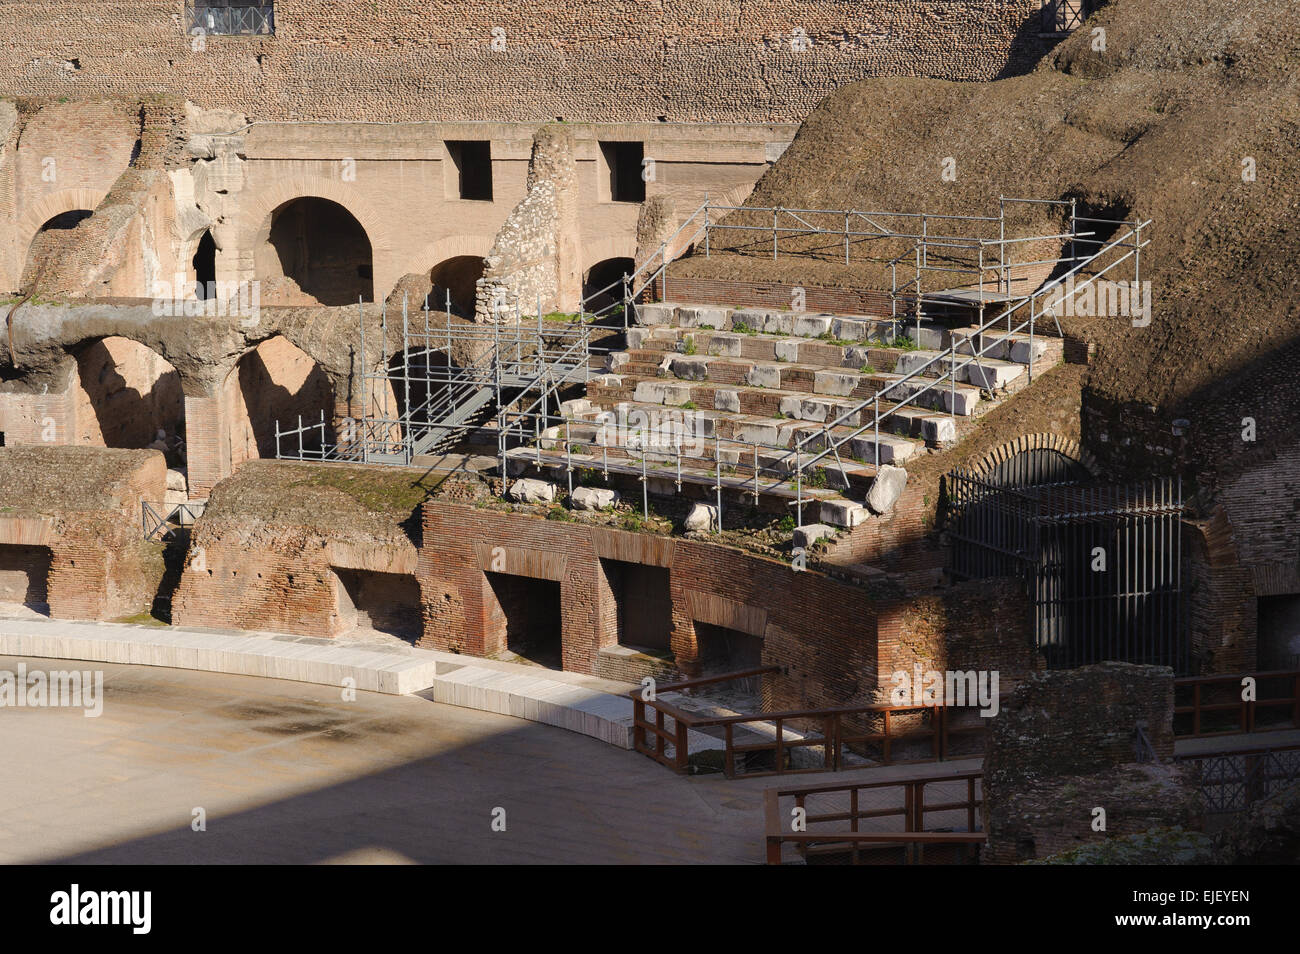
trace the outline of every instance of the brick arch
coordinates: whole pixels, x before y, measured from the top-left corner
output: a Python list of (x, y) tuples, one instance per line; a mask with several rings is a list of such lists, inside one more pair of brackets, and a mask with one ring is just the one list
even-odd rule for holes
[(443, 238), (424, 246), (417, 257), (418, 271), (426, 272), (449, 259), (462, 256), (488, 257), (495, 240), (494, 235), (489, 234), (475, 235), (460, 234)]
[(1100, 476), (1100, 468), (1092, 454), (1085, 450), (1074, 440), (1060, 435), (1047, 433), (1036, 433), (1018, 437), (988, 452), (973, 465), (971, 469), (975, 474), (986, 473), (1020, 453), (1038, 450), (1052, 450), (1081, 465), (1094, 477)]
[(106, 189), (71, 188), (49, 193), (40, 197), (29, 206), (18, 221), (17, 234), (20, 243), (19, 252), (22, 257), (21, 267), (37, 234), (46, 222), (61, 214), (79, 209), (96, 210), (107, 194)]
[(374, 300), (383, 301), (403, 274), (395, 261), (396, 242), (392, 231), (355, 185), (317, 176), (293, 176), (279, 181), (259, 192), (244, 204), (238, 231), (240, 249), (247, 255), (250, 272), (255, 251), (269, 240), (274, 212), (295, 199), (316, 198), (332, 201), (346, 209), (360, 224), (370, 242), (373, 267)]
[(581, 262), (583, 276), (587, 274), (593, 266), (609, 259), (626, 258), (636, 260), (636, 240), (634, 235), (606, 237), (583, 246)]

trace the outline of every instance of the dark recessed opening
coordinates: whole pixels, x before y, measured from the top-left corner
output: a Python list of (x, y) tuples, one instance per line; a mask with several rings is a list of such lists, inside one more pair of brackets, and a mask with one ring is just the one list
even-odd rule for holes
[(609, 191), (611, 201), (620, 202), (644, 202), (646, 193), (642, 171), (644, 156), (644, 145), (640, 142), (602, 142), (600, 145), (610, 178)]
[(446, 146), (454, 167), (457, 178), (457, 193), (460, 199), (486, 201), (491, 201), (493, 197), (491, 150), (489, 141), (447, 141)]
[(663, 651), (669, 650), (672, 624), (669, 571), (665, 568), (602, 558), (601, 564), (612, 591), (617, 609), (618, 644), (630, 647)]
[(192, 262), (195, 272), (196, 288), (197, 297), (202, 300), (211, 297), (215, 297), (216, 269), (215, 265), (216, 247), (210, 231), (205, 231), (198, 244), (196, 252)]
[(506, 643), (508, 651), (531, 662), (554, 669), (562, 669), (561, 588), (559, 582), (500, 573), (488, 572), (486, 576), (505, 617), (506, 629)]

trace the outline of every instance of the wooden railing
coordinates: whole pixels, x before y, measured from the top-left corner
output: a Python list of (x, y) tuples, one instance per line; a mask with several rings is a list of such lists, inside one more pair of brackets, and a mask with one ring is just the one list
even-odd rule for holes
[[(879, 704), (846, 707), (773, 711), (724, 716), (711, 716), (690, 712), (663, 700), (662, 695), (781, 671), (779, 667), (769, 666), (658, 686), (652, 699), (643, 698), (641, 689), (630, 694), (634, 704), (634, 749), (681, 774), (690, 766), (690, 732), (720, 727), (724, 744), (722, 769), (728, 778), (830, 771), (851, 768), (844, 757), (846, 746), (877, 747), (879, 764), (893, 764), (896, 746), (929, 740), (930, 756), (906, 761), (940, 761), (949, 757), (949, 742), (956, 736), (986, 732), (986, 725), (952, 726), (948, 707), (919, 705), (899, 706)], [(748, 724), (774, 727), (774, 738), (753, 742), (737, 741), (737, 729)], [(771, 752), (771, 770), (738, 772), (739, 763), (754, 753)], [(820, 764), (796, 767), (793, 755), (800, 748), (821, 748)], [(925, 727), (897, 725), (901, 715), (919, 715)], [(866, 718), (880, 718), (882, 731), (866, 731), (859, 727)], [(786, 727), (795, 728), (803, 737), (786, 739)], [(821, 734), (802, 735), (813, 725)]]
[[(940, 858), (932, 850), (930, 860), (941, 863), (974, 862), (986, 837), (980, 829), (979, 809), (982, 805), (982, 771), (976, 770), (918, 779), (768, 789), (765, 793), (765, 836), (767, 864), (781, 864), (783, 845), (793, 844), (805, 860), (823, 854), (855, 864), (878, 859), (893, 846), (901, 846), (903, 863), (925, 863), (926, 848), (943, 849)], [(964, 798), (927, 804), (926, 787), (943, 784), (964, 786)], [(945, 825), (939, 830), (927, 830), (927, 815), (944, 812), (961, 812), (965, 830), (951, 830), (955, 825)], [(862, 830), (862, 822), (901, 817), (903, 831)], [(811, 802), (830, 803), (828, 811), (810, 812)], [(782, 805), (782, 799), (792, 800), (788, 811)], [(796, 831), (796, 815), (803, 814)]]
[[(1300, 728), (1300, 670), (1279, 670), (1265, 672), (1178, 678), (1175, 682), (1175, 698), (1192, 694), (1189, 702), (1174, 707), (1174, 732), (1177, 737), (1195, 738)], [(1248, 676), (1254, 679), (1257, 698), (1251, 702), (1243, 699), (1243, 680)], [(1286, 710), (1282, 718), (1260, 720), (1261, 709), (1266, 713), (1275, 710)], [(1262, 694), (1283, 687), (1288, 694)], [(1234, 715), (1230, 718), (1222, 718), (1229, 713)]]

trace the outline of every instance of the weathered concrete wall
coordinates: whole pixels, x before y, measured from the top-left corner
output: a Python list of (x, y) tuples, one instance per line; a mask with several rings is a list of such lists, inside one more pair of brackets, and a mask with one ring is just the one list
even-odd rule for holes
[(148, 0), (108, 6), (88, 0), (55, 0), (7, 5), (0, 33), (0, 95), (130, 99), (142, 91), (183, 96), (206, 108), (237, 109), (261, 119), (481, 120), (586, 121), (620, 118), (644, 121), (797, 121), (834, 87), (871, 75), (918, 74), (960, 80), (985, 79), (1026, 68), (1041, 49), (1035, 0), (875, 0), (810, 4), (732, 0), (671, 0), (611, 7), (603, 0), (584, 0), (552, 6), (442, 0), (349, 0), (325, 4), (309, 0), (275, 0), (276, 36), (188, 38), (180, 0)]

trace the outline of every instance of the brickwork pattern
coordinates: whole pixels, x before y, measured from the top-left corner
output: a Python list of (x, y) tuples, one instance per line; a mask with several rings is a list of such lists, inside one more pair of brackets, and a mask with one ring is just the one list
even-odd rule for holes
[(186, 37), (180, 0), (93, 3), (86, 0), (55, 0), (47, 3), (6, 3), (0, 58), (0, 95), (131, 99), (142, 93), (183, 96), (203, 107), (238, 109), (257, 119), (484, 120), (540, 120), (749, 121), (798, 120), (835, 87), (872, 75), (920, 75), (957, 80), (984, 80), (1025, 70), (1044, 49), (1037, 27), (1038, 0), (873, 0), (805, 5), (734, 0), (671, 0), (618, 6), (590, 0), (540, 8), (532, 4), (438, 0), (356, 0), (324, 4), (310, 0), (277, 0), (275, 37)]

